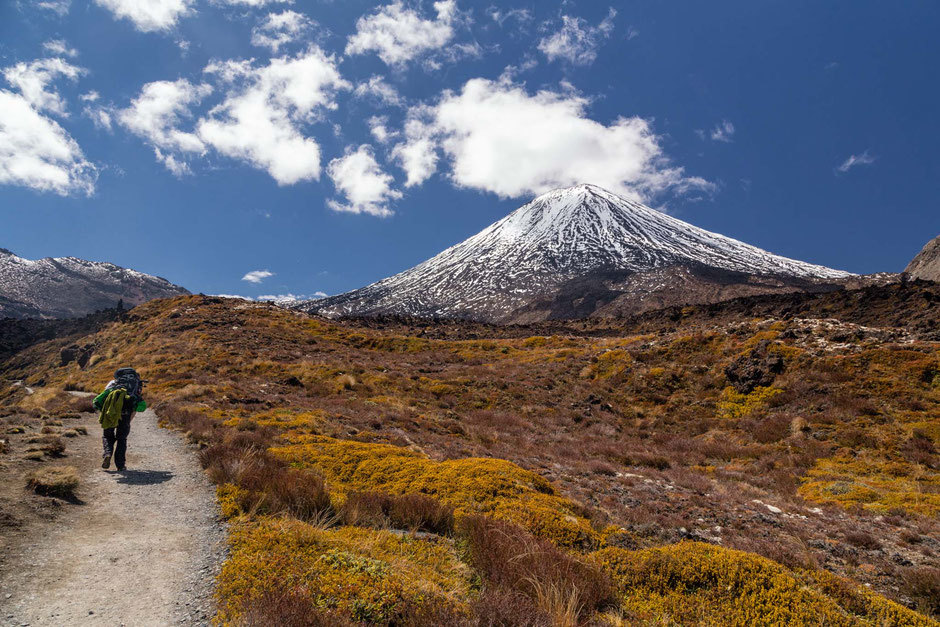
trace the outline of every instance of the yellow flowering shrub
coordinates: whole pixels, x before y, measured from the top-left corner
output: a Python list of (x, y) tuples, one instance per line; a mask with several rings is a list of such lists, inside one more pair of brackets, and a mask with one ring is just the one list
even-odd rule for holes
[(233, 525), (230, 536), (231, 553), (218, 578), (219, 622), (226, 625), (237, 624), (245, 605), (272, 593), (276, 594), (297, 587), (311, 591), (316, 608), (336, 609), (351, 613), (355, 620), (371, 623), (382, 623), (413, 608), (431, 605), (448, 608), (457, 614), (469, 612), (470, 570), (458, 560), (453, 547), (446, 540), (430, 541), (384, 531), (348, 527), (325, 531), (295, 520), (266, 518), (256, 522), (240, 522)]
[(455, 507), (458, 515), (468, 513), (485, 513), (522, 525), (537, 535), (548, 539), (561, 546), (591, 548), (599, 545), (599, 536), (591, 527), (587, 519), (577, 513), (575, 504), (559, 495), (547, 480), (506, 460), (483, 458), (467, 458), (437, 462), (408, 449), (389, 445), (340, 440), (322, 436), (290, 436), (288, 445), (270, 449), (273, 454), (298, 467), (316, 467), (324, 474), (333, 490), (377, 491), (392, 494), (420, 493), (429, 495)]
[(829, 587), (817, 585), (815, 579), (798, 575), (772, 560), (753, 554), (697, 542), (683, 542), (674, 545), (638, 551), (609, 548), (593, 553), (594, 559), (609, 573), (623, 598), (623, 610), (639, 620), (666, 623), (740, 626), (763, 625), (867, 625), (924, 626), (937, 625), (934, 621), (869, 592), (857, 592), (866, 601), (849, 603), (847, 594), (831, 595), (835, 585), (823, 575), (819, 579), (829, 582)]
[(728, 386), (724, 389), (717, 403), (718, 415), (723, 418), (735, 419), (747, 416), (754, 411), (765, 406), (768, 401), (782, 392), (781, 388), (767, 387), (758, 387), (748, 394), (742, 394), (735, 391), (733, 387)]
[(815, 466), (809, 470), (798, 492), (803, 498), (817, 502), (835, 503), (845, 507), (858, 505), (874, 511), (883, 512), (896, 508), (931, 516), (940, 515), (940, 472), (921, 466), (877, 459), (836, 457), (817, 460)]

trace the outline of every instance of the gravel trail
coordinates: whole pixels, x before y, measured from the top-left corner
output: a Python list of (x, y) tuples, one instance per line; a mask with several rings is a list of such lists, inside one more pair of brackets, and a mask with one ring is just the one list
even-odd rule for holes
[(211, 588), (225, 552), (225, 530), (219, 518), (214, 490), (200, 468), (193, 450), (186, 445), (179, 434), (159, 427), (154, 412), (146, 411), (135, 416), (128, 442), (127, 471), (100, 469), (100, 427), (92, 413), (81, 418), (91, 436), (71, 440), (64, 464), (77, 467), (83, 480), (77, 494), (79, 503), (66, 506), (66, 511), (53, 521), (37, 522), (18, 535), (0, 569), (0, 625), (124, 625), (131, 626), (207, 624), (214, 612)]

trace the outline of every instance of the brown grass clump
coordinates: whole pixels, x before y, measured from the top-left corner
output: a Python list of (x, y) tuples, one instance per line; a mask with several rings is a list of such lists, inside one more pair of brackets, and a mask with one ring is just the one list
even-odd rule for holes
[(230, 484), (239, 488), (234, 495), (238, 511), (228, 511), (227, 514), (244, 513), (275, 514), (285, 512), (301, 520), (308, 521), (319, 520), (331, 512), (330, 498), (323, 477), (316, 471), (288, 468), (285, 464), (268, 453), (266, 449), (267, 437), (261, 432), (231, 431), (224, 440), (201, 451), (200, 460), (212, 481), (220, 485)]
[(517, 525), (480, 515), (474, 515), (462, 520), (459, 531), (466, 547), (467, 560), (488, 585), (500, 590), (493, 598), (509, 609), (514, 605), (508, 601), (519, 595), (527, 598), (543, 613), (551, 617), (552, 625), (574, 625), (614, 602), (614, 590), (608, 577), (595, 566), (583, 562), (560, 550), (549, 542), (535, 537)]
[(315, 607), (316, 598), (304, 587), (297, 586), (283, 591), (268, 591), (247, 603), (244, 613), (237, 624), (241, 627), (268, 627), (274, 625), (281, 627), (351, 627), (355, 624), (346, 613), (335, 610), (319, 609)]
[(69, 466), (63, 467), (48, 467), (33, 471), (27, 477), (27, 487), (40, 495), (62, 498), (69, 498), (74, 496), (74, 492), (79, 484), (79, 478), (76, 468)]
[(906, 569), (902, 575), (902, 591), (911, 597), (919, 611), (940, 620), (940, 569), (928, 567)]
[(454, 531), (454, 508), (426, 495), (418, 494), (407, 494), (398, 496), (377, 492), (361, 492), (355, 491), (347, 494), (339, 513), (343, 521), (347, 524), (384, 528), (388, 527), (447, 535)]

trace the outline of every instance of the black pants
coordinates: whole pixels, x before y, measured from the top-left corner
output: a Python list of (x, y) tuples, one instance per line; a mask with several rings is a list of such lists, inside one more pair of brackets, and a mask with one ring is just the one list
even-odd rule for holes
[(130, 432), (131, 421), (131, 417), (126, 418), (122, 417), (116, 428), (112, 428), (104, 429), (102, 438), (103, 446), (103, 456), (106, 457), (114, 456), (115, 465), (119, 468), (125, 467), (125, 459), (127, 442), (127, 438)]

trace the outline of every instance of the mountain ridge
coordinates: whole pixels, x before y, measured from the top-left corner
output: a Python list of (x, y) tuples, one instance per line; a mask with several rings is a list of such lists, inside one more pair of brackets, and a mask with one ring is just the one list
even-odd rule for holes
[(162, 278), (105, 262), (95, 262), (73, 257), (48, 257), (37, 260), (26, 259), (5, 248), (0, 248), (0, 317), (23, 318), (67, 318), (80, 317), (100, 310), (114, 307), (121, 301), (129, 308), (152, 299), (189, 294), (187, 290)]
[[(695, 278), (697, 289), (689, 290), (689, 281), (683, 287), (684, 292), (715, 292), (724, 282), (742, 286), (742, 293), (800, 289), (835, 289), (853, 274), (779, 256), (726, 236), (704, 230), (593, 185), (584, 184), (545, 193), (478, 233), (410, 269), (357, 290), (300, 305), (303, 310), (332, 317), (391, 314), (449, 318), (467, 318), (497, 322), (534, 321), (555, 317), (592, 315), (615, 300), (621, 300), (620, 311), (633, 292), (630, 287), (617, 288), (641, 278), (654, 281), (643, 289), (663, 295), (670, 291), (668, 276), (656, 286), (654, 274), (670, 268), (683, 268), (695, 274), (704, 269), (716, 276)], [(681, 293), (654, 300), (657, 306), (676, 304), (682, 300)], [(764, 284), (744, 289), (752, 277), (763, 277)], [(578, 292), (565, 289), (573, 283), (584, 283)], [(564, 305), (575, 300), (588, 304), (572, 308)], [(711, 297), (701, 293), (692, 303)], [(547, 303), (535, 311), (534, 303)]]

